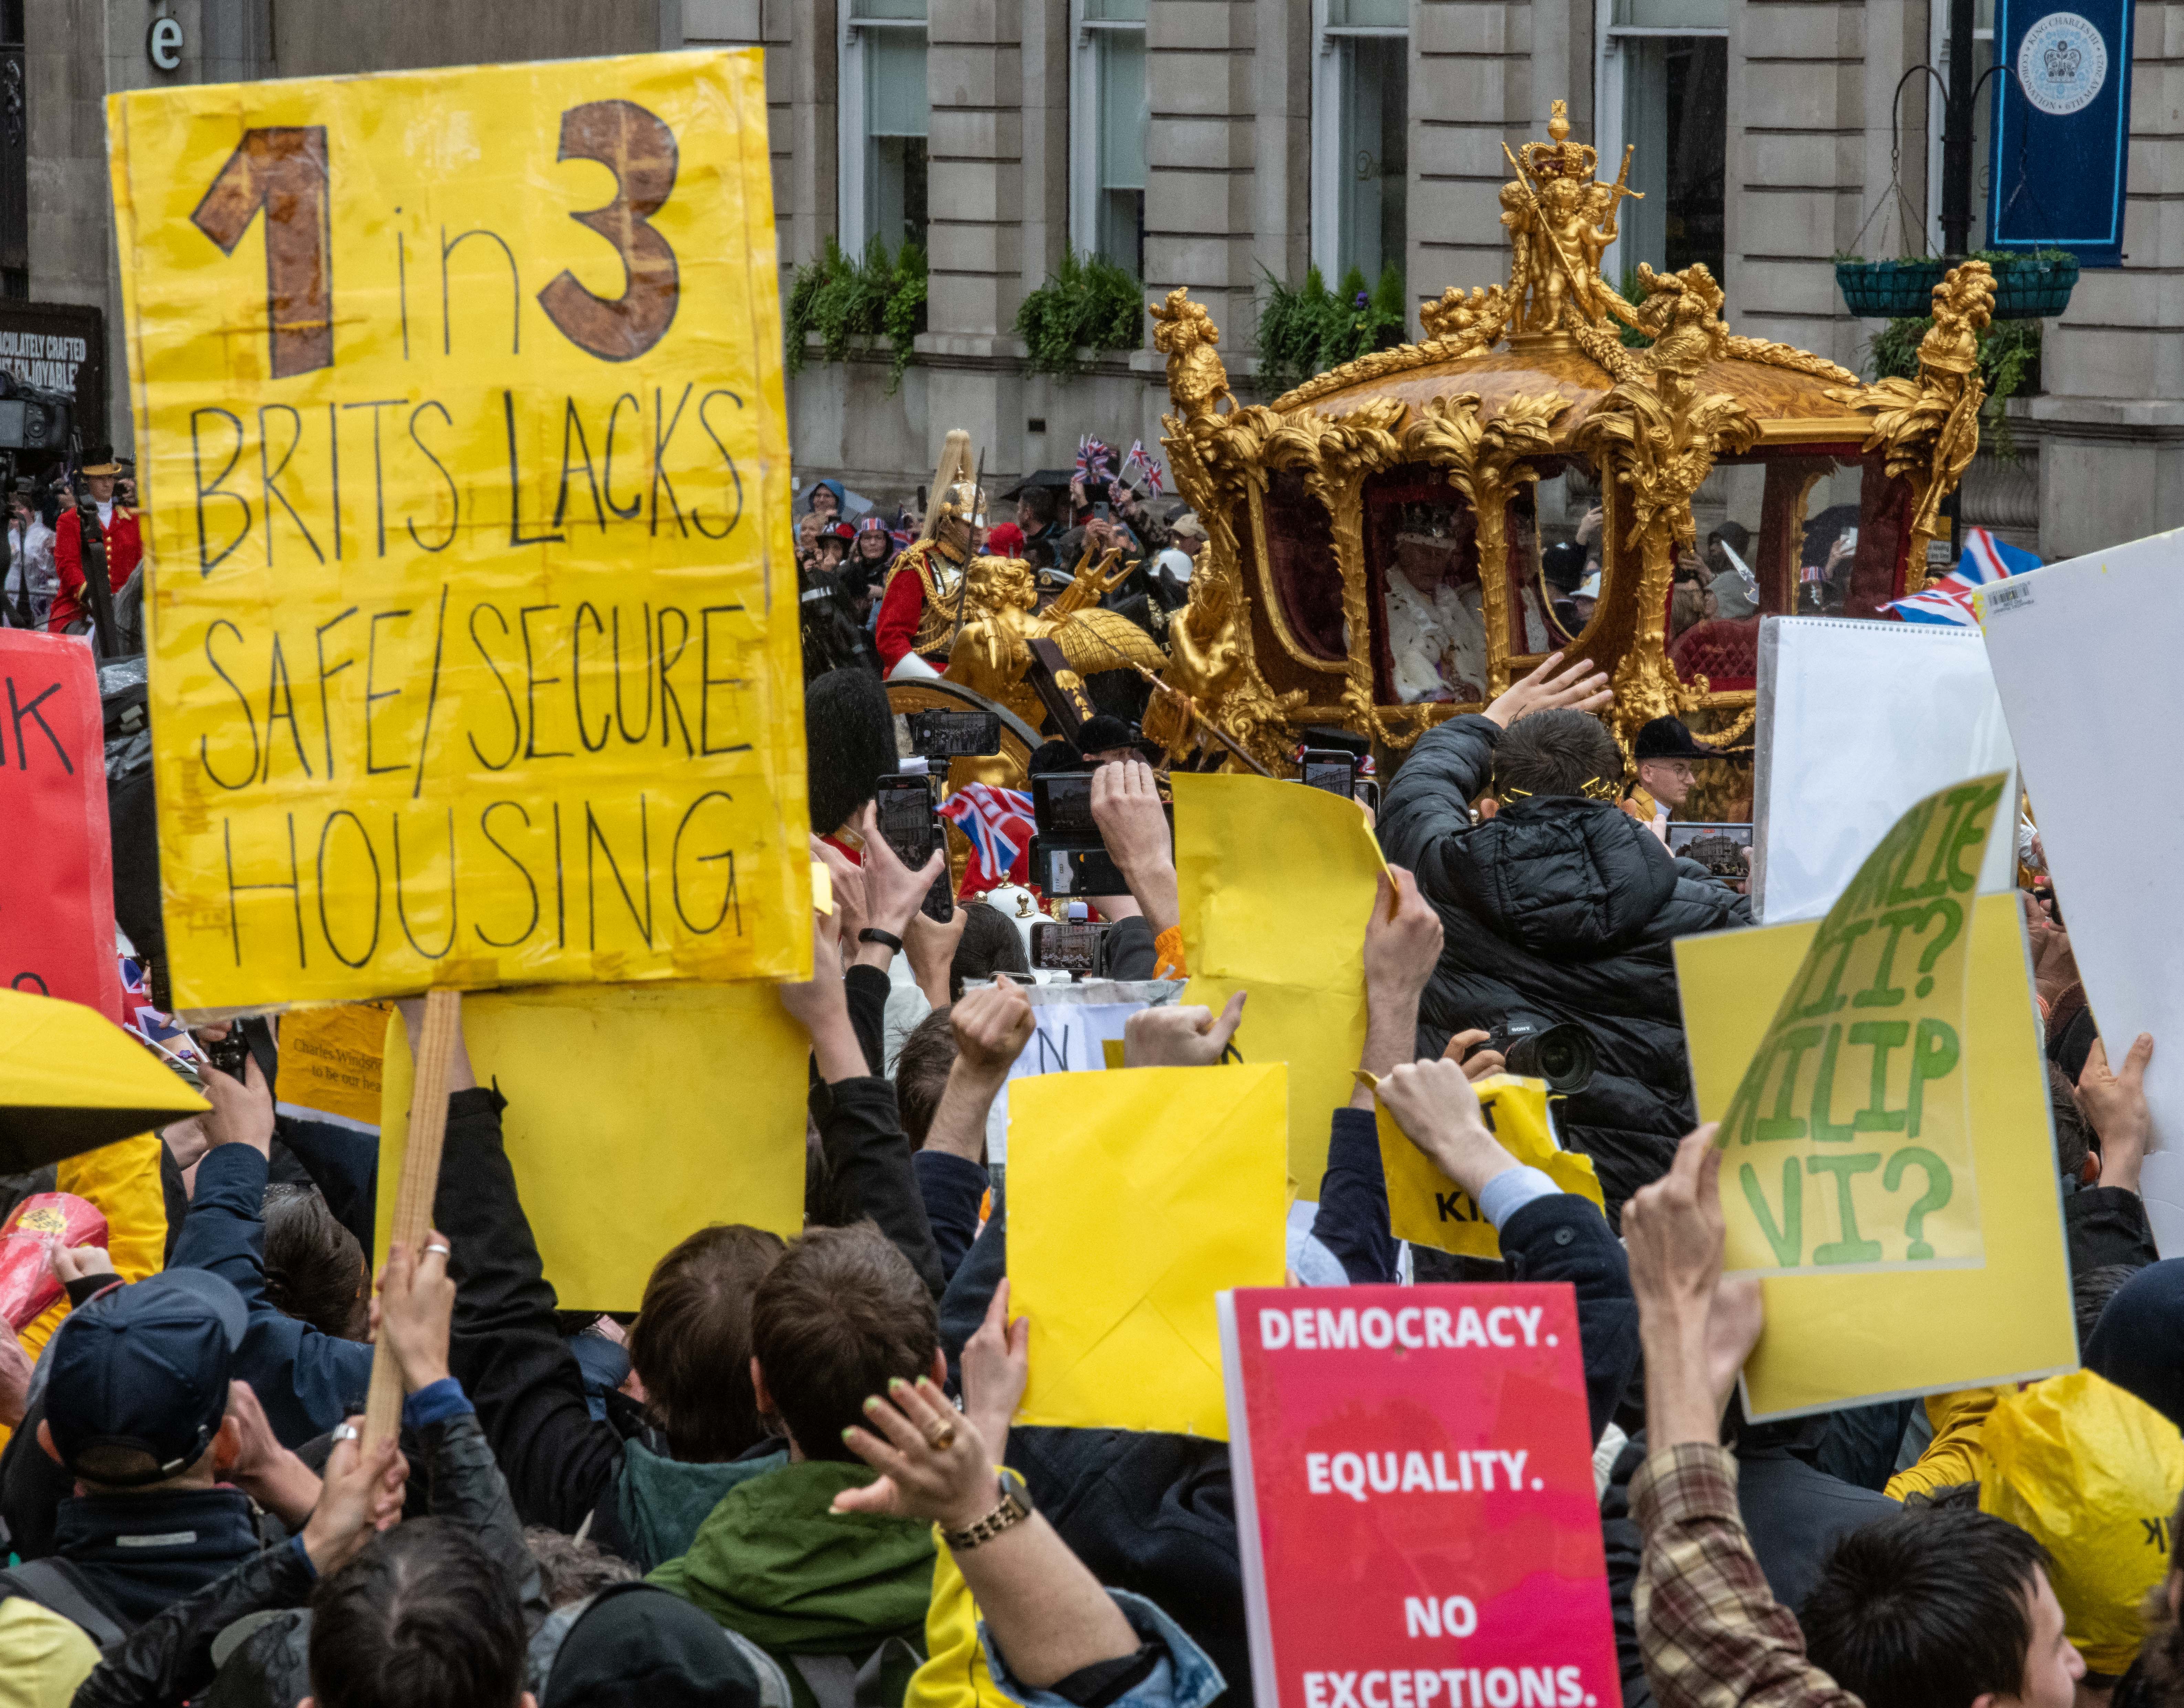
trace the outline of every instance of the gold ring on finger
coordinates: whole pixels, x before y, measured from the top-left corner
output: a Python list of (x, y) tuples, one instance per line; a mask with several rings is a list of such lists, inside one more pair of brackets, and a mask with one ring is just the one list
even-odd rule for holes
[(936, 1452), (944, 1452), (952, 1448), (957, 1437), (956, 1426), (952, 1420), (942, 1420), (928, 1428), (925, 1433), (929, 1446)]

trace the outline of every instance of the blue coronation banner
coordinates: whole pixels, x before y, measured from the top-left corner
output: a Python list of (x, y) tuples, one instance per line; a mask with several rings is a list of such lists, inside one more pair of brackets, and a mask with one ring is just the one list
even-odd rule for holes
[(2122, 265), (2128, 154), (2132, 11), (2131, 0), (2066, 0), (2072, 9), (2058, 9), (2054, 0), (1996, 0), (1998, 98), (1992, 130), (1988, 220), (1989, 246), (1997, 249), (2061, 248), (2075, 253), (2082, 267), (2114, 267)]

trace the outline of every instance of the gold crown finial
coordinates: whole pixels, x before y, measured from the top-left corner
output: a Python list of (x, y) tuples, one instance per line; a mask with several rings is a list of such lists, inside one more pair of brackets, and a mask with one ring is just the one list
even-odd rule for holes
[(1571, 129), (1568, 116), (1568, 102), (1564, 99), (1556, 99), (1552, 103), (1548, 134), (1556, 144), (1563, 142), (1568, 136)]

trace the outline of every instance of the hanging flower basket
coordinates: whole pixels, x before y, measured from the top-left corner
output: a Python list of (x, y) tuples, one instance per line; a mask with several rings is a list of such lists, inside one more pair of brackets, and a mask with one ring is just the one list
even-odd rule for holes
[(2014, 256), (1992, 262), (1997, 287), (1992, 316), (1997, 320), (2025, 320), (2053, 317), (2064, 312), (2079, 276), (2080, 264), (2074, 255), (2029, 255)]
[(1947, 262), (1938, 259), (1880, 261), (1838, 261), (1835, 269), (1838, 286), (1851, 312), (1862, 319), (1892, 319), (1923, 316), (1931, 312), (1931, 291), (1949, 270)]

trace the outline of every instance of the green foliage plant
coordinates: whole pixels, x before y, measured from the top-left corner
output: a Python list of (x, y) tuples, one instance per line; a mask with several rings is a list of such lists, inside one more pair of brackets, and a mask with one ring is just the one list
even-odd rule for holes
[(861, 260), (852, 260), (832, 237), (819, 259), (797, 270), (793, 276), (784, 320), (787, 368), (794, 374), (805, 365), (808, 336), (815, 332), (821, 337), (822, 360), (836, 364), (848, 360), (852, 339), (883, 335), (891, 340), (891, 360), (886, 395), (894, 395), (911, 355), (915, 337), (927, 327), (928, 264), (922, 247), (907, 241), (894, 252), (874, 237)]
[(1067, 250), (1059, 268), (1022, 300), (1015, 323), (1015, 334), (1027, 344), (1028, 367), (1065, 381), (1084, 370), (1079, 351), (1134, 351), (1143, 344), (1145, 287), (1123, 267), (1095, 254), (1082, 255)]
[(1266, 389), (1273, 395), (1284, 394), (1312, 377), (1403, 340), (1408, 322), (1402, 272), (1390, 263), (1368, 291), (1361, 269), (1352, 266), (1336, 290), (1329, 291), (1318, 268), (1310, 267), (1301, 284), (1288, 285), (1266, 272), (1268, 293), (1260, 312), (1258, 328), (1259, 375)]

